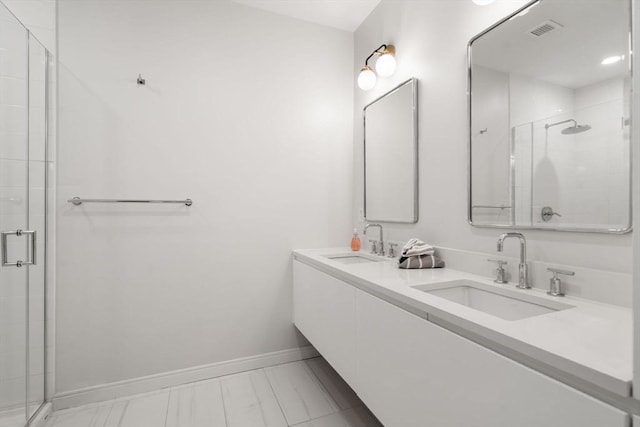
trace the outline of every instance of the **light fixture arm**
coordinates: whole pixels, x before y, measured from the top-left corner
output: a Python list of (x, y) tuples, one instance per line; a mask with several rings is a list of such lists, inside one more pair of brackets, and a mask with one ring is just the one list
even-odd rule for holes
[(567, 120), (566, 120), (550, 124), (545, 124), (545, 129), (549, 129), (551, 127), (562, 124), (570, 122), (573, 122), (573, 126), (575, 127), (578, 125), (575, 119), (569, 119)]
[(381, 46), (376, 49), (366, 58), (365, 62), (365, 66), (369, 65), (368, 64), (368, 62), (374, 55), (379, 54), (380, 49), (386, 49), (387, 47), (387, 45), (386, 44), (382, 44)]
[(365, 67), (368, 66), (368, 62), (373, 56), (377, 55), (381, 55), (385, 53), (386, 53), (386, 51), (393, 53), (395, 49), (390, 45), (383, 44), (376, 49), (366, 58), (365, 63)]

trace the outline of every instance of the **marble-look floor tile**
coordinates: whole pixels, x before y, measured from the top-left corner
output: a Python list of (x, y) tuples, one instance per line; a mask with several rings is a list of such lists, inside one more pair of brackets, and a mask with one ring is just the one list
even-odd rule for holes
[(360, 406), (332, 414), (295, 425), (295, 427), (383, 427), (369, 412), (368, 410), (361, 406)]
[(205, 382), (191, 384), (187, 386), (175, 387), (171, 389), (167, 414), (166, 427), (226, 427), (225, 413), (221, 388), (220, 381), (207, 381)]
[(110, 405), (110, 409), (108, 415), (103, 424), (98, 424), (94, 427), (121, 427), (122, 418), (124, 417), (125, 411), (129, 403), (129, 400), (119, 400), (114, 402)]
[(47, 427), (105, 427), (111, 411), (113, 403), (98, 405), (91, 405), (84, 407), (65, 410), (53, 413), (45, 425)]
[(44, 427), (165, 427), (169, 391), (163, 391), (142, 395), (125, 400), (118, 400), (76, 408), (54, 412)]
[(265, 368), (266, 374), (289, 424), (291, 425), (317, 418), (339, 411), (339, 407), (322, 387), (318, 380), (303, 361), (291, 363)]
[(380, 427), (380, 425), (362, 404), (354, 393), (323, 358), (312, 359), (184, 385), (121, 399), (54, 412), (47, 421), (45, 427), (285, 427), (292, 425), (303, 427)]
[(342, 410), (362, 405), (361, 401), (356, 394), (330, 365), (324, 358), (320, 357), (315, 358), (304, 361), (339, 407)]
[(26, 416), (23, 409), (17, 411), (13, 410), (8, 411), (4, 412), (0, 412), (0, 427), (20, 427), (24, 426)]
[(280, 407), (266, 377), (265, 373), (261, 370), (251, 371), (251, 372), (224, 377), (220, 379), (227, 422), (228, 427), (284, 427), (288, 426)]
[[(122, 414), (120, 414), (120, 421), (117, 427), (164, 427), (167, 413), (169, 396), (169, 390), (158, 393), (144, 395), (126, 401), (126, 405), (122, 409)], [(111, 414), (110, 418), (115, 419), (115, 414)]]

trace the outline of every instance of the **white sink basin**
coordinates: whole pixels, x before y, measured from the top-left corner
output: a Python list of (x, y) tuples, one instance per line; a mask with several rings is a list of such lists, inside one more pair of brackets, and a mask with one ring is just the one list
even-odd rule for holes
[(454, 280), (456, 281), (442, 282), (433, 284), (413, 286), (414, 288), (436, 296), (506, 320), (518, 320), (572, 308), (573, 306), (539, 297), (492, 286), (469, 280)]
[(379, 262), (383, 260), (375, 256), (358, 253), (344, 253), (342, 254), (325, 255), (326, 258), (345, 264), (367, 263), (374, 262)]

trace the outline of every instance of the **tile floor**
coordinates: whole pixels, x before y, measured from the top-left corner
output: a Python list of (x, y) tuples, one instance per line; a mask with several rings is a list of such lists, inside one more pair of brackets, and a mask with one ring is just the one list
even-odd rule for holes
[[(23, 427), (25, 423), (26, 418), (25, 409), (23, 408), (4, 411), (0, 411), (0, 427)], [(33, 413), (38, 409), (39, 405), (32, 405), (29, 413)]]
[(19, 410), (13, 410), (0, 413), (0, 427), (18, 427), (23, 426), (25, 422), (25, 418), (26, 418), (24, 409)]
[(289, 427), (380, 427), (381, 425), (364, 406), (357, 396), (323, 358), (315, 358), (183, 385), (131, 397), (54, 412), (44, 427)]

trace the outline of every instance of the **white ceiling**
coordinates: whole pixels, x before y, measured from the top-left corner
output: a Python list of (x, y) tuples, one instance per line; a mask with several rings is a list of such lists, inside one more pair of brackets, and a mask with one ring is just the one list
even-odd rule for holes
[(231, 0), (237, 3), (269, 11), (274, 13), (291, 17), (352, 32), (356, 30), (359, 26), (375, 7), (379, 4), (381, 0)]
[[(544, 0), (530, 10), (528, 14), (506, 22), (495, 30), (487, 33), (472, 44), (473, 63), (500, 71), (516, 73), (570, 88), (578, 88), (611, 78), (628, 75), (629, 65), (629, 4), (623, 0), (592, 0), (588, 1)], [(561, 28), (538, 38), (533, 37), (527, 32), (548, 20), (561, 24)], [(602, 59), (615, 55), (626, 55), (625, 60), (614, 65), (604, 66), (600, 64)]]

